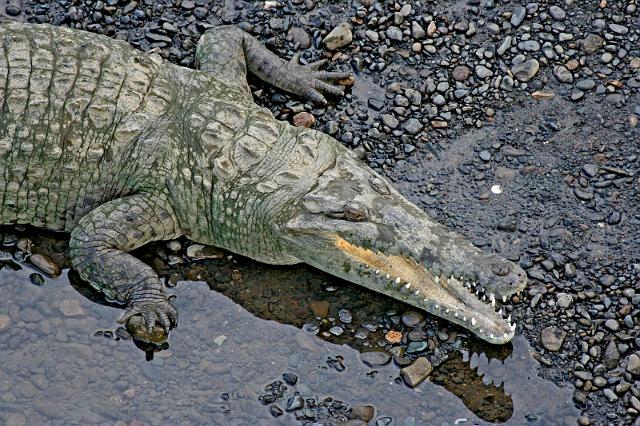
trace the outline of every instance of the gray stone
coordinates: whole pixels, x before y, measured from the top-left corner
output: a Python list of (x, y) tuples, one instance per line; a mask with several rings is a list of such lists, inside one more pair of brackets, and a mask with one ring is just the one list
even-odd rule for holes
[(565, 66), (559, 65), (560, 66), (555, 66), (553, 70), (553, 73), (557, 80), (562, 83), (572, 83), (574, 79), (572, 73)]
[(522, 6), (518, 6), (513, 10), (510, 22), (512, 26), (517, 27), (522, 24), (526, 16), (526, 8)]
[(391, 40), (398, 41), (402, 41), (403, 36), (402, 32), (399, 27), (394, 26), (390, 26), (386, 31), (385, 33), (387, 37)]
[(605, 388), (603, 392), (605, 396), (609, 401), (610, 402), (615, 402), (618, 400), (618, 396), (610, 389), (609, 388)]
[(483, 79), (493, 76), (493, 72), (489, 69), (483, 65), (476, 65), (475, 70), (475, 72), (478, 77), (478, 78)]
[(620, 360), (620, 353), (614, 340), (611, 340), (607, 346), (604, 352), (604, 356), (605, 362), (608, 368), (611, 369), (615, 368)]
[(423, 126), (421, 122), (418, 120), (414, 118), (410, 118), (410, 119), (406, 121), (403, 127), (408, 133), (412, 134), (416, 134), (422, 130)]
[(561, 20), (565, 19), (566, 15), (566, 13), (563, 9), (558, 6), (553, 6), (549, 7), (549, 13), (554, 20)]
[(613, 32), (617, 34), (624, 35), (628, 33), (629, 31), (628, 27), (618, 24), (613, 23), (609, 24), (609, 29)]
[(383, 366), (389, 364), (390, 360), (391, 360), (391, 356), (388, 352), (384, 351), (371, 351), (369, 352), (364, 352), (360, 354), (360, 358), (362, 362), (366, 365), (370, 367), (378, 367)]
[(579, 41), (579, 46), (585, 53), (590, 54), (596, 53), (597, 51), (601, 49), (604, 44), (604, 39), (600, 36), (596, 34), (589, 34), (587, 37)]
[(426, 36), (426, 32), (424, 29), (417, 21), (413, 21), (412, 24), (411, 29), (412, 37), (416, 39), (420, 39), (425, 37)]
[(613, 319), (609, 319), (605, 321), (604, 326), (611, 331), (615, 332), (619, 330), (620, 328), (619, 323), (617, 320)]
[(411, 387), (415, 387), (418, 385), (428, 377), (432, 370), (431, 364), (427, 358), (423, 357), (419, 357), (410, 365), (406, 367), (401, 370), (400, 374), (402, 378), (407, 385)]
[(530, 59), (523, 62), (513, 66), (511, 70), (513, 74), (519, 81), (523, 82), (527, 82), (531, 80), (538, 73), (539, 69), (539, 62), (535, 59)]
[(558, 293), (556, 297), (557, 297), (557, 301), (556, 303), (558, 307), (565, 309), (569, 307), (573, 304), (573, 298), (570, 294), (566, 293)]
[(640, 356), (636, 353), (629, 355), (626, 371), (637, 376), (640, 376)]
[(566, 332), (554, 326), (550, 326), (543, 329), (540, 337), (542, 346), (547, 350), (552, 352), (556, 352), (560, 350), (564, 341), (566, 337)]
[(581, 90), (591, 90), (595, 87), (596, 83), (595, 80), (591, 79), (584, 79), (577, 82), (576, 83), (576, 88), (580, 89)]
[(399, 124), (399, 122), (393, 115), (389, 114), (382, 114), (381, 117), (382, 121), (384, 125), (390, 127), (388, 128), (395, 129)]
[(341, 47), (348, 45), (352, 40), (352, 35), (351, 26), (348, 22), (343, 22), (335, 28), (323, 39), (323, 43), (327, 49), (331, 50), (335, 50)]

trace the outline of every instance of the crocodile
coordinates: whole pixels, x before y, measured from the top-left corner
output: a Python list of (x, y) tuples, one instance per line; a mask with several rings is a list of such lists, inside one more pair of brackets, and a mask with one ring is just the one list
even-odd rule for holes
[(286, 265), (303, 263), (401, 301), (459, 325), (488, 342), (502, 345), (513, 338), (516, 327), (501, 305), (526, 286), (526, 274), (517, 265), (495, 254), (484, 253), (458, 234), (437, 223), (336, 140), (321, 132), (276, 120), (270, 111), (254, 103), (247, 79), (248, 72), (281, 89), (322, 104), (326, 95), (343, 95), (339, 82), (351, 73), (322, 71), (325, 60), (303, 64), (299, 54), (287, 62), (275, 55), (251, 35), (231, 25), (206, 30), (196, 48), (196, 70), (172, 64), (155, 53), (143, 53), (122, 41), (83, 31), (45, 25), (10, 23), (0, 25), (0, 225), (28, 225), (70, 233), (69, 250), (72, 266), (85, 281), (124, 308), (118, 322), (141, 317), (149, 330), (160, 327), (168, 331), (177, 326), (178, 314), (156, 271), (128, 252), (153, 241), (170, 240), (183, 236), (194, 242), (214, 245), (267, 264)]

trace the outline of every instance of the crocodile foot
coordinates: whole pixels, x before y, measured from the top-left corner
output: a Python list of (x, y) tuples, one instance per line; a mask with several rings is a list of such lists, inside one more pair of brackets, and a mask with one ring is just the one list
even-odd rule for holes
[(148, 332), (152, 332), (156, 324), (160, 325), (167, 331), (177, 327), (178, 319), (178, 311), (163, 294), (158, 300), (149, 300), (147, 299), (139, 301), (133, 300), (122, 313), (118, 319), (118, 323), (126, 323), (132, 317), (139, 314), (144, 320)]
[(326, 72), (319, 69), (329, 61), (324, 59), (305, 65), (299, 63), (300, 53), (297, 53), (286, 65), (285, 72), (281, 78), (281, 85), (275, 84), (286, 90), (309, 99), (317, 103), (324, 104), (328, 103), (323, 93), (336, 96), (343, 96), (344, 92), (342, 87), (328, 83), (348, 78), (353, 75), (349, 72)]

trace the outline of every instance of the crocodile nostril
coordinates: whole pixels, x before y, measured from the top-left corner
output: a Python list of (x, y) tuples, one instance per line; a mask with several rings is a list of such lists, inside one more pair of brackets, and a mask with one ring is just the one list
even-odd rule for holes
[(497, 264), (492, 265), (492, 272), (496, 275), (500, 276), (504, 276), (508, 275), (511, 271), (511, 268), (509, 264), (499, 263), (495, 263)]

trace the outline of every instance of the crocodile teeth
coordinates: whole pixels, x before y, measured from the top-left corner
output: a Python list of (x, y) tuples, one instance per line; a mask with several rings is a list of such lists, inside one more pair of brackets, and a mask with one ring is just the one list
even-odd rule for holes
[(386, 279), (390, 279), (390, 274), (387, 273), (385, 276)]
[(463, 321), (465, 321), (466, 323), (467, 319), (466, 316), (463, 316)]
[(423, 301), (423, 302), (427, 302), (428, 300), (428, 298), (424, 298)]
[(401, 280), (400, 277), (396, 277), (395, 282), (397, 285), (400, 284)]
[(510, 331), (515, 331), (516, 327), (516, 326), (515, 322), (514, 324), (512, 324), (510, 328), (512, 330)]
[(503, 336), (504, 339), (507, 339), (508, 337), (508, 333), (504, 333)]
[(439, 305), (437, 303), (435, 306), (435, 309), (439, 309)]
[(440, 280), (439, 276), (435, 276), (434, 279), (434, 281), (438, 284)]
[(505, 303), (507, 302), (507, 296), (505, 295), (504, 294), (502, 299), (504, 304)]
[(380, 270), (376, 269), (374, 273), (376, 274), (374, 275), (379, 275), (380, 274)]
[(448, 309), (449, 308), (445, 309), (445, 313), (449, 313), (451, 311)]
[(492, 340), (494, 337), (493, 332), (492, 334), (491, 332), (489, 336)]
[(472, 316), (471, 321), (472, 326), (476, 326), (477, 324), (477, 322), (474, 316), (473, 318)]
[(458, 317), (458, 313), (456, 313), (458, 312), (454, 313), (454, 317), (457, 318)]
[(421, 290), (416, 290), (414, 294), (417, 296), (419, 295), (420, 291)]
[(405, 289), (409, 290), (411, 286), (411, 283), (407, 283), (404, 287)]
[(498, 315), (501, 316), (502, 316), (502, 308), (498, 311)]
[(511, 314), (510, 314), (507, 319), (508, 323), (511, 323)]

